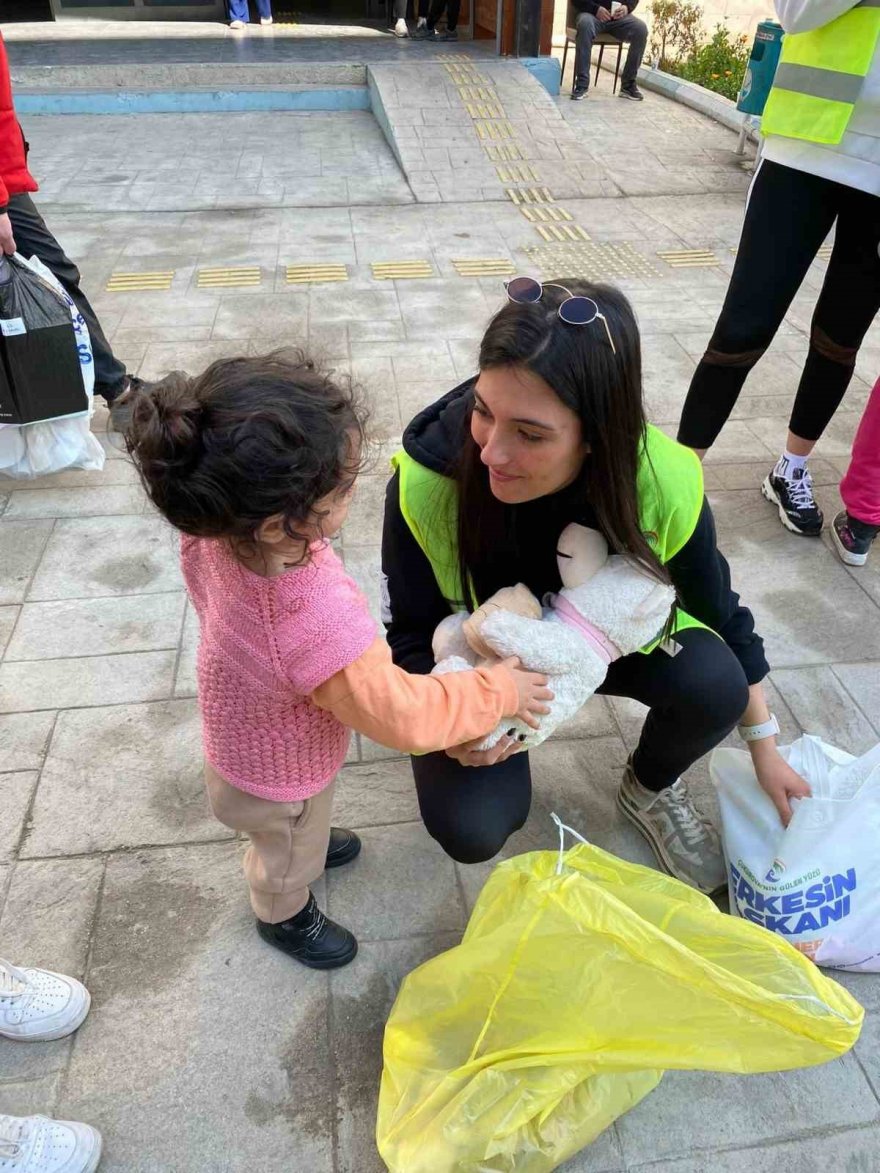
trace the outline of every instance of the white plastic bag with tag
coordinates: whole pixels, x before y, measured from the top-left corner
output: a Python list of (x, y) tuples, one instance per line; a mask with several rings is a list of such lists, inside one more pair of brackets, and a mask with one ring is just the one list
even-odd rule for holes
[(715, 749), (710, 761), (710, 773), (718, 795), (728, 876), (731, 911), (780, 935), (823, 967), (880, 972), (880, 746), (857, 758), (831, 746), (815, 737), (806, 735), (779, 752), (810, 785), (813, 797), (793, 801), (790, 825), (784, 828), (774, 805), (757, 780), (748, 751), (727, 748)]
[(70, 308), (84, 386), (88, 400), (88, 410), (74, 415), (23, 425), (0, 425), (0, 474), (16, 478), (29, 478), (42, 476), (69, 468), (78, 468), (97, 471), (104, 467), (105, 451), (90, 428), (90, 418), (93, 412), (94, 369), (92, 348), (87, 326), (73, 301), (50, 270), (35, 256), (29, 259), (17, 254), (16, 259), (29, 268), (62, 296)]

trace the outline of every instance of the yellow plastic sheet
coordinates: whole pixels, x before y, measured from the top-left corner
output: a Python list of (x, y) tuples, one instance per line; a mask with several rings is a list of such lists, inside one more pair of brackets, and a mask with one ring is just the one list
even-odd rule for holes
[(582, 844), (563, 854), (536, 851), (499, 864), (482, 891), (461, 945), (427, 962), (405, 979), (386, 1028), (377, 1132), (378, 1148), (391, 1173), (545, 1173), (569, 1158), (655, 1087), (665, 1069), (703, 1069), (744, 1074), (818, 1065), (847, 1051), (858, 1038), (864, 1011), (852, 997), (782, 939), (757, 926), (720, 913), (712, 901), (675, 880)]

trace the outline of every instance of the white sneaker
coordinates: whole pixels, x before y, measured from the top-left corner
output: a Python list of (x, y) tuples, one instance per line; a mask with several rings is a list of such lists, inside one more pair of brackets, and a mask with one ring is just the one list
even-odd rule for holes
[(0, 958), (0, 1036), (19, 1041), (47, 1041), (61, 1038), (75, 1031), (85, 1019), (90, 1009), (90, 996), (86, 988), (75, 979), (38, 968), (20, 969)]
[(237, 31), (245, 29), (245, 23), (240, 20), (234, 20), (230, 22), (229, 28), (232, 30)]
[(273, 23), (273, 19), (270, 15), (269, 17), (260, 18), (260, 22), (262, 26), (271, 26)]
[(55, 1120), (43, 1116), (17, 1117), (0, 1114), (0, 1173), (94, 1173), (100, 1161), (102, 1148), (101, 1134), (91, 1126), (75, 1122)]
[(401, 18), (397, 20), (393, 30), (396, 37), (403, 38), (408, 37), (409, 34), (407, 25), (405, 19)]

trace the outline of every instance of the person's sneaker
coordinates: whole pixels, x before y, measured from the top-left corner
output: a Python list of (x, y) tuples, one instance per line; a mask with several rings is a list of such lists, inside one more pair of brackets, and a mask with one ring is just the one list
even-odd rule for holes
[(581, 101), (587, 98), (589, 92), (587, 87), (583, 86), (575, 85), (570, 96), (572, 101)]
[(726, 870), (719, 836), (716, 830), (695, 808), (684, 780), (680, 779), (671, 786), (659, 792), (648, 790), (636, 779), (630, 760), (627, 764), (617, 798), (617, 803), (622, 812), (640, 831), (651, 846), (663, 870), (678, 879), (707, 894), (719, 891), (726, 886)]
[(430, 40), (439, 40), (439, 35), (436, 30), (425, 26), (420, 32), (417, 28), (416, 34), (416, 38)]
[(257, 920), (257, 927), (260, 937), (310, 968), (319, 969), (331, 969), (341, 967), (353, 960), (358, 950), (357, 941), (352, 933), (329, 919), (318, 907), (313, 894), (309, 893), (307, 905), (295, 916), (286, 921), (275, 924)]
[(76, 979), (39, 968), (19, 968), (0, 958), (0, 1036), (18, 1041), (47, 1041), (61, 1038), (75, 1031), (85, 1019), (90, 1010), (90, 996), (86, 988)]
[(635, 82), (632, 82), (621, 86), (618, 97), (632, 101), (639, 102), (644, 101), (644, 96)]
[(447, 29), (440, 38), (441, 41), (448, 42), (454, 42), (458, 41), (459, 37), (457, 29)]
[(855, 566), (865, 565), (872, 544), (880, 528), (860, 521), (848, 515), (847, 511), (841, 511), (834, 518), (832, 524), (832, 536), (838, 555), (845, 564)]
[(358, 835), (351, 830), (333, 827), (330, 833), (330, 840), (325, 863), (325, 868), (334, 868), (343, 866), (353, 860), (360, 854), (362, 843)]
[(100, 1161), (102, 1148), (102, 1138), (98, 1130), (88, 1125), (76, 1122), (50, 1119), (43, 1116), (18, 1117), (0, 1114), (0, 1173), (94, 1173)]
[(269, 16), (270, 17), (260, 17), (260, 24), (263, 26), (270, 26), (274, 24), (273, 17)]
[(234, 20), (229, 23), (229, 28), (234, 31), (239, 31), (245, 29), (245, 23), (240, 20)]
[(393, 32), (396, 37), (405, 38), (409, 36), (408, 28), (405, 19), (401, 18), (396, 21)]
[(779, 474), (776, 467), (765, 479), (762, 485), (762, 494), (769, 501), (777, 506), (781, 522), (789, 531), (804, 536), (820, 536), (825, 518), (814, 499), (811, 475), (805, 465), (793, 470), (793, 475), (789, 478)]

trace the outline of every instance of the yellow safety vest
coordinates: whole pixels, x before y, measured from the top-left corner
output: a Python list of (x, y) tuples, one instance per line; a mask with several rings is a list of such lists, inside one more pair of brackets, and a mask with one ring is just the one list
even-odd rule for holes
[[(703, 485), (702, 466), (692, 450), (683, 447), (652, 425), (648, 425), (637, 475), (641, 526), (659, 559), (664, 564), (682, 549), (695, 530), (703, 506)], [(400, 508), (408, 527), (431, 565), (437, 583), (452, 612), (469, 608), (462, 598), (457, 542), (458, 494), (454, 481), (423, 466), (403, 449), (392, 457), (392, 465), (398, 471)], [(673, 632), (705, 625), (678, 608)], [(659, 644), (658, 639), (641, 650), (650, 651)], [(470, 599), (470, 606), (477, 607), (477, 599)]]
[(854, 8), (819, 29), (803, 33), (785, 35), (779, 64), (763, 115), (762, 130), (765, 135), (777, 135), (824, 144), (838, 144), (843, 137), (872, 63), (880, 32), (880, 0), (862, 0)]

